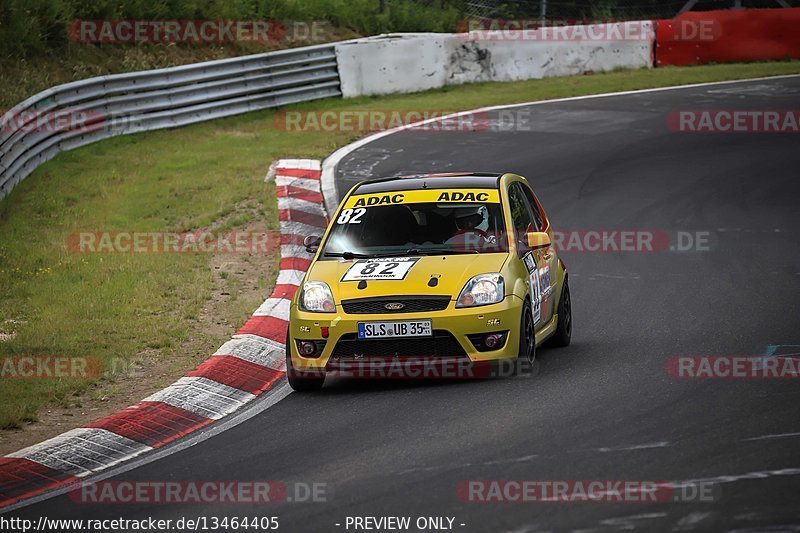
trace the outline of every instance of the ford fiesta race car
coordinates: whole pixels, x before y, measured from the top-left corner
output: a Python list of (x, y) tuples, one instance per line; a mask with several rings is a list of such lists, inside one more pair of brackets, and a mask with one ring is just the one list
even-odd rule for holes
[(393, 362), (463, 362), (473, 365), (507, 360), (533, 362), (537, 345), (545, 342), (559, 346), (569, 345), (571, 334), (571, 303), (566, 269), (553, 244), (550, 221), (524, 178), (513, 174), (462, 173), (425, 175), (364, 181), (353, 187), (342, 201), (323, 237), (307, 237), (306, 249), (315, 256), (301, 286), (291, 302), (286, 348), (286, 366), (290, 385), (298, 392), (322, 388), (326, 374), (343, 374), (342, 369), (362, 368)]

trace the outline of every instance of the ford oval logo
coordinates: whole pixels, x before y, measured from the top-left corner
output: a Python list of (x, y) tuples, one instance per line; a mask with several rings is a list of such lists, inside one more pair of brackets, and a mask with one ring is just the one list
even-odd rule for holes
[(403, 309), (406, 306), (402, 303), (398, 302), (391, 302), (384, 305), (385, 309), (392, 311), (395, 311)]

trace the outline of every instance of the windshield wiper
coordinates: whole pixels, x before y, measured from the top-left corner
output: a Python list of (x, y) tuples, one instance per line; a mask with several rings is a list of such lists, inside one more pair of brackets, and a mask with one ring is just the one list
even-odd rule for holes
[(386, 252), (366, 254), (348, 251), (342, 252), (324, 252), (323, 257), (340, 257), (348, 260), (357, 259), (366, 259), (400, 257), (419, 255), (440, 255), (481, 253), (477, 250), (462, 250), (446, 248), (413, 248), (402, 251)]
[(412, 248), (414, 249), (409, 249), (402, 253), (402, 255), (439, 255), (460, 254), (479, 253), (479, 250), (462, 250), (446, 248)]
[(376, 256), (372, 254), (364, 254), (348, 251), (343, 252), (325, 252), (323, 255), (326, 257), (340, 257), (346, 259), (368, 259)]

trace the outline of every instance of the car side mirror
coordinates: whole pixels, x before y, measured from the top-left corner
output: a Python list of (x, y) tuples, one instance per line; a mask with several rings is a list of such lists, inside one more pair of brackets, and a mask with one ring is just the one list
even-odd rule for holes
[(526, 234), (527, 242), (528, 247), (533, 250), (549, 247), (551, 245), (551, 241), (549, 235), (545, 232), (530, 232)]
[(303, 243), (307, 252), (312, 254), (317, 252), (318, 249), (321, 242), (321, 237), (314, 235), (310, 235), (305, 237)]

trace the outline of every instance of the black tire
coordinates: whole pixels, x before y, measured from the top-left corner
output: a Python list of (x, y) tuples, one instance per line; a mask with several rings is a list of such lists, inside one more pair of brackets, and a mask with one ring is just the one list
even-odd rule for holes
[(558, 323), (556, 331), (552, 337), (547, 342), (547, 346), (561, 347), (565, 347), (569, 345), (571, 340), (572, 324), (571, 301), (569, 286), (567, 278), (565, 278), (561, 296), (557, 311), (558, 319)]
[(286, 341), (286, 370), (288, 381), (292, 389), (298, 392), (310, 392), (320, 390), (323, 386), (325, 379), (324, 373), (312, 372), (304, 372), (294, 369), (291, 361), (290, 348), (291, 339), (287, 330)]
[(534, 364), (536, 352), (535, 329), (530, 303), (526, 300), (523, 306), (520, 322), (520, 329), (518, 359), (520, 363), (527, 364)]

